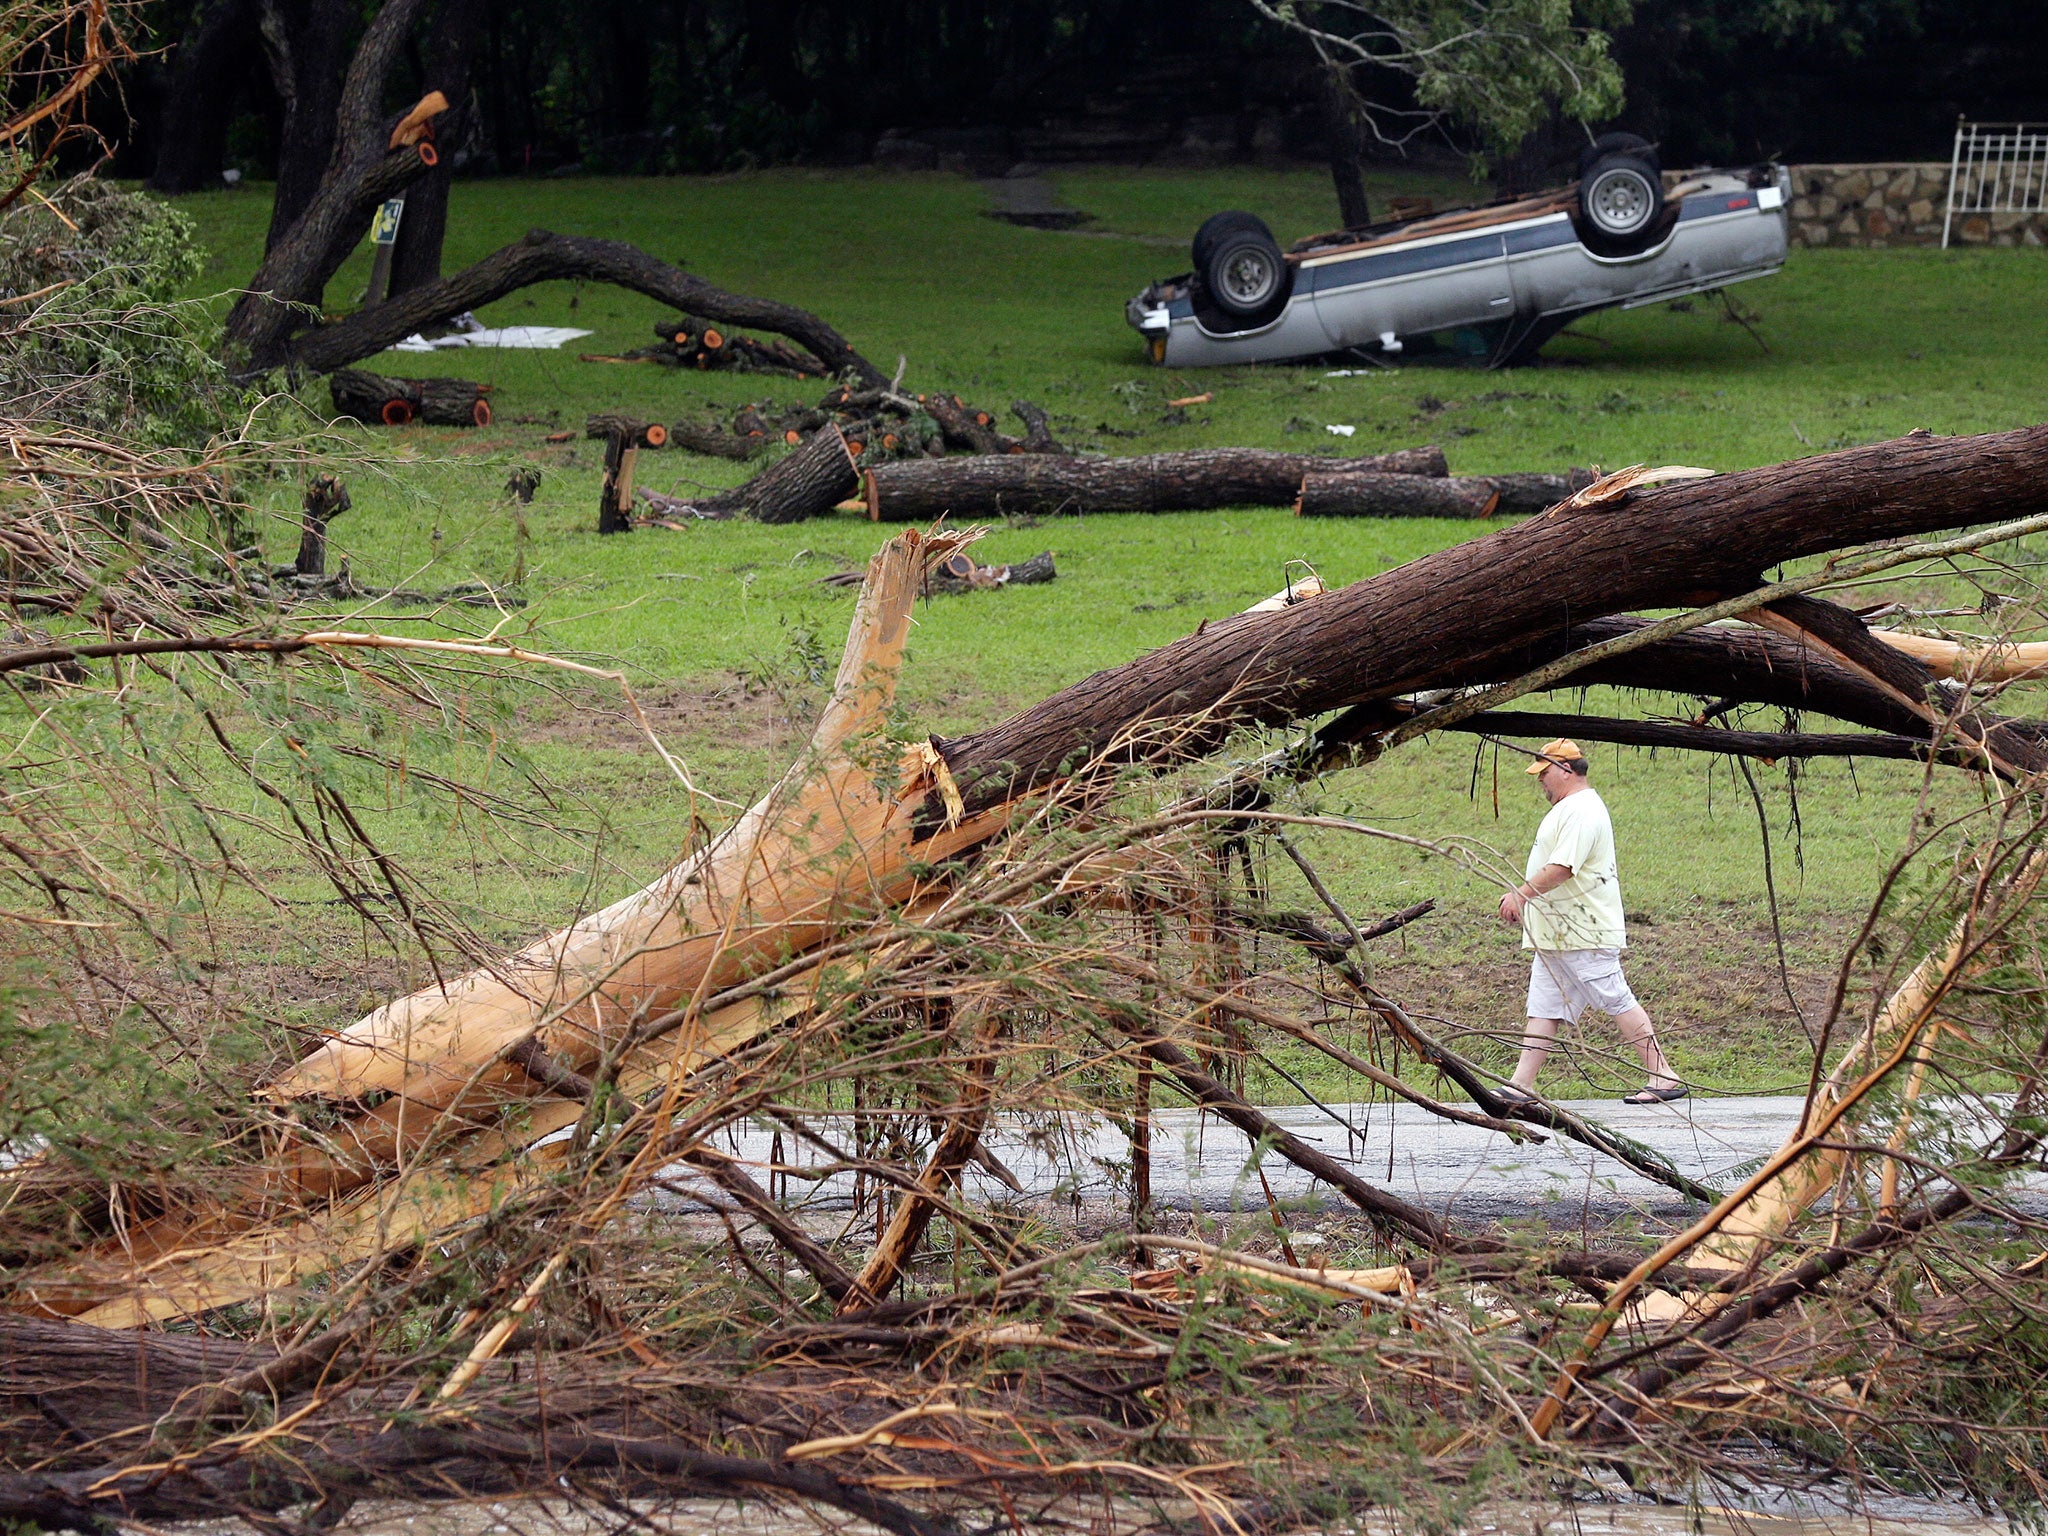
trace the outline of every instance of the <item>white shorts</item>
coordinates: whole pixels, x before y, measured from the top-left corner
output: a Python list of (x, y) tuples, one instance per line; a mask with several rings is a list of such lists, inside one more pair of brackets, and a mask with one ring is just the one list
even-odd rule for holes
[(1534, 950), (1525, 1016), (1573, 1021), (1590, 1005), (1615, 1017), (1639, 1005), (1623, 973), (1619, 948), (1604, 948), (1566, 951)]

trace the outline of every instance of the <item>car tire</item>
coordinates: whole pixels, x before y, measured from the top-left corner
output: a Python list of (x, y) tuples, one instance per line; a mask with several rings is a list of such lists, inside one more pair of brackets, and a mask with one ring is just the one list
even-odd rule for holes
[(1192, 256), (1194, 271), (1203, 273), (1217, 242), (1224, 237), (1246, 231), (1254, 231), (1272, 239), (1270, 228), (1257, 216), (1245, 211), (1225, 211), (1210, 216), (1199, 228), (1192, 242)]
[(1598, 136), (1581, 155), (1578, 170), (1579, 179), (1584, 181), (1596, 161), (1610, 154), (1628, 155), (1640, 160), (1661, 176), (1662, 166), (1658, 150), (1647, 140), (1632, 133), (1614, 132)]
[(1583, 228), (1603, 249), (1619, 254), (1643, 248), (1658, 227), (1664, 208), (1661, 175), (1654, 164), (1632, 154), (1609, 151), (1593, 161), (1579, 183), (1579, 197)]
[(1290, 273), (1278, 244), (1262, 229), (1243, 229), (1222, 235), (1214, 244), (1198, 273), (1210, 302), (1225, 315), (1242, 324), (1257, 324), (1274, 315), (1285, 301), (1290, 284)]

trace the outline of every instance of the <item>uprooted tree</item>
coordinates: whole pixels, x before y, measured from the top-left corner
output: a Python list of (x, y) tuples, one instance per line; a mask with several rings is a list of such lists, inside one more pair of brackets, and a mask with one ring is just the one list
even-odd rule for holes
[[(2048, 532), (2048, 427), (1973, 439), (1913, 438), (1661, 489), (1631, 472), (1586, 487), (1550, 513), (1333, 592), (1307, 583), (966, 736), (916, 739), (893, 718), (896, 680), (919, 586), (973, 534), (900, 534), (872, 561), (829, 703), (782, 782), (646, 887), (507, 957), (453, 941), (453, 912), (373, 845), (331, 768), (293, 782), (252, 744), (248, 771), (300, 816), (325, 878), (377, 928), (414, 937), (437, 977), (206, 1106), (193, 1167), (64, 1137), (11, 1173), (1, 1232), (21, 1401), (19, 1471), (0, 1475), (0, 1514), (57, 1526), (318, 1505), (323, 1520), (362, 1493), (544, 1488), (596, 1499), (749, 1489), (841, 1507), (907, 1533), (1027, 1496), (1188, 1499), (1212, 1523), (1269, 1528), (1358, 1496), (1357, 1465), (1423, 1452), (1417, 1482), (1460, 1478), (1506, 1449), (1537, 1483), (1600, 1455), (1659, 1478), (1693, 1464), (1758, 1470), (1760, 1444), (2023, 1498), (2032, 1413), (1993, 1400), (2039, 1377), (2040, 1268), (1969, 1249), (1956, 1216), (2009, 1213), (1999, 1187), (2038, 1155), (2047, 1023), (2036, 976), (2048, 731), (2002, 699), (2048, 664), (2041, 644), (1885, 631), (1819, 594)], [(1757, 756), (1866, 749), (1978, 773), (1982, 803), (1941, 833), (1918, 827), (1865, 932), (1889, 938), (1881, 964), (1847, 961), (1816, 1046), (1807, 1118), (1779, 1154), (1731, 1187), (1708, 1189), (1558, 1106), (1504, 1103), (1485, 1071), (1371, 980), (1365, 947), (1421, 910), (1371, 922), (1334, 897), (1288, 829), (1374, 830), (1293, 807), (1289, 784), (1447, 728), (1519, 733), (1515, 698), (1595, 682), (1712, 700), (1693, 725), (1545, 714), (1539, 731)], [(1506, 1137), (1583, 1140), (1699, 1202), (1699, 1217), (1661, 1244), (1603, 1248), (1462, 1229), (1271, 1121), (1232, 1081), (1268, 1037), (1310, 1045), (1381, 1091)], [(445, 720), (454, 666), (565, 665), (506, 646), (337, 632), (171, 631), (8, 650), (0, 677), (108, 673), (278, 709), (252, 665), (297, 677), (287, 735), (317, 733), (321, 674), (361, 677)], [(1375, 1266), (1311, 1269), (1153, 1230), (1144, 1167), (1156, 1108), (1190, 1101), (1341, 1193), (1378, 1233)], [(1003, 1177), (989, 1144), (999, 1113), (1047, 1135), (1074, 1110), (1115, 1118), (1130, 1143), (1131, 1230), (1061, 1254), (973, 1190)], [(16, 906), (59, 929), (85, 973), (179, 1016), (105, 947), (129, 891), (64, 837), (56, 792), (12, 809), (41, 831), (3, 844)], [(1356, 1043), (1306, 987), (1278, 997), (1249, 936), (1297, 945), (1341, 982), (1371, 1043)], [(281, 1318), (224, 1347), (144, 1333), (111, 1355), (100, 1334), (261, 1301)], [(664, 1186), (710, 1206), (729, 1239), (663, 1249), (632, 1216), (636, 1196)], [(1323, 911), (1280, 912), (1250, 872), (1253, 844), (1297, 860)], [(800, 1188), (853, 1176), (858, 1231), (820, 1234)], [(1748, 704), (1840, 719), (1855, 736), (1724, 728)], [(1252, 725), (1298, 732), (1278, 750), (1171, 780)], [(765, 1171), (721, 1138), (754, 1124), (779, 1138)], [(195, 774), (160, 754), (169, 802), (199, 816)], [(1450, 1098), (1385, 1065), (1383, 1044), (1426, 1062)], [(712, 809), (677, 763), (691, 818)], [(291, 1438), (245, 1430), (284, 1415)]]

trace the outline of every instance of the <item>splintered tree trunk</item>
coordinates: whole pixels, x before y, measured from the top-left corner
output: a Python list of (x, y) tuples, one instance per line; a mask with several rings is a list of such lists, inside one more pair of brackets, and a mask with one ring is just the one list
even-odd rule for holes
[(828, 423), (792, 452), (743, 485), (697, 505), (702, 512), (714, 516), (745, 513), (765, 523), (786, 524), (828, 514), (860, 485), (856, 462), (844, 434), (837, 425)]
[(880, 465), (865, 474), (865, 495), (871, 520), (927, 522), (947, 513), (961, 519), (1027, 514), (1187, 511), (1251, 505), (1292, 506), (1305, 474), (1314, 469), (1346, 468), (1350, 471), (1433, 477), (1447, 474), (1441, 449), (1426, 447), (1346, 460), (1253, 449), (1210, 449), (1105, 459), (1080, 459), (1048, 454), (1007, 454)]
[(586, 421), (586, 436), (605, 440), (607, 445), (597, 531), (601, 534), (629, 532), (632, 527), (632, 509), (637, 458), (640, 448), (660, 449), (668, 439), (667, 429), (663, 425), (615, 415), (595, 415)]
[(302, 576), (324, 576), (326, 572), (326, 531), (331, 519), (350, 509), (352, 502), (344, 482), (333, 473), (323, 472), (314, 476), (308, 485), (303, 504), (301, 541), (295, 564), (296, 573)]
[(1311, 517), (1442, 518), (1485, 518), (1495, 511), (1501, 498), (1498, 488), (1489, 480), (1473, 477), (1428, 477), (1414, 475), (1311, 470), (1302, 479), (1296, 515)]
[[(320, 1099), (337, 1113), (220, 1192), (220, 1207), (138, 1222), (82, 1259), (18, 1277), (16, 1294), (47, 1310), (121, 1327), (248, 1298), (480, 1213), (567, 1154), (542, 1141), (586, 1113), (581, 1098), (547, 1096), (633, 1033), (615, 1084), (629, 1098), (674, 1083), (801, 1009), (824, 983), (823, 959), (795, 960), (896, 906), (918, 919), (944, 901), (929, 872), (995, 838), (1077, 762), (1142, 752), (1153, 765), (1189, 761), (1247, 722), (1282, 724), (1352, 705), (1354, 715), (1421, 690), (1510, 675), (1525, 655), (1568, 642), (1574, 625), (1618, 624), (1625, 608), (1687, 606), (1753, 592), (1768, 568), (1857, 543), (2048, 512), (2048, 426), (1969, 439), (1910, 438), (1658, 490), (1639, 490), (1507, 528), (1334, 591), (1207, 621), (1185, 639), (1088, 678), (983, 732), (891, 750), (884, 734), (914, 599), (928, 571), (962, 547), (958, 536), (899, 533), (871, 564), (834, 691), (808, 751), (780, 784), (707, 847), (639, 892), (507, 958), (388, 1004), (324, 1043), (262, 1092), (275, 1103)], [(1697, 679), (1810, 655), (1812, 674), (1838, 675), (1926, 738), (1933, 673), (1843, 609), (1809, 600), (1774, 603), (1771, 618), (1793, 628), (1746, 652), (1702, 636)], [(1426, 1245), (1441, 1241), (1442, 1225), (1297, 1142), (1164, 1041), (1143, 1040), (1144, 1052), (1194, 1096)], [(2008, 761), (2032, 773), (2048, 768), (2039, 736), (1999, 727)], [(440, 1136), (435, 1172), (390, 1195), (377, 1180), (423, 1153)], [(720, 999), (719, 989), (786, 964), (773, 992)], [(1934, 667), (1969, 667), (1966, 654), (1937, 653)], [(528, 1040), (562, 1070), (538, 1072)], [(1688, 686), (1647, 671), (1636, 685)], [(686, 1041), (657, 1038), (688, 1023)]]

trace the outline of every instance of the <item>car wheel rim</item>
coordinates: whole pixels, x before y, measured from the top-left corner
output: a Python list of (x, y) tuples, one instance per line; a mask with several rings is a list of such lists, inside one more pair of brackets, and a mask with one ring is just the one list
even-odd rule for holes
[(1629, 234), (1640, 228), (1651, 216), (1653, 205), (1651, 190), (1640, 176), (1632, 172), (1616, 171), (1602, 177), (1595, 183), (1588, 198), (1589, 209), (1595, 222), (1604, 230), (1613, 234)]
[(1231, 301), (1241, 309), (1255, 308), (1270, 296), (1275, 282), (1275, 270), (1264, 253), (1252, 249), (1232, 255), (1223, 267), (1222, 287)]

